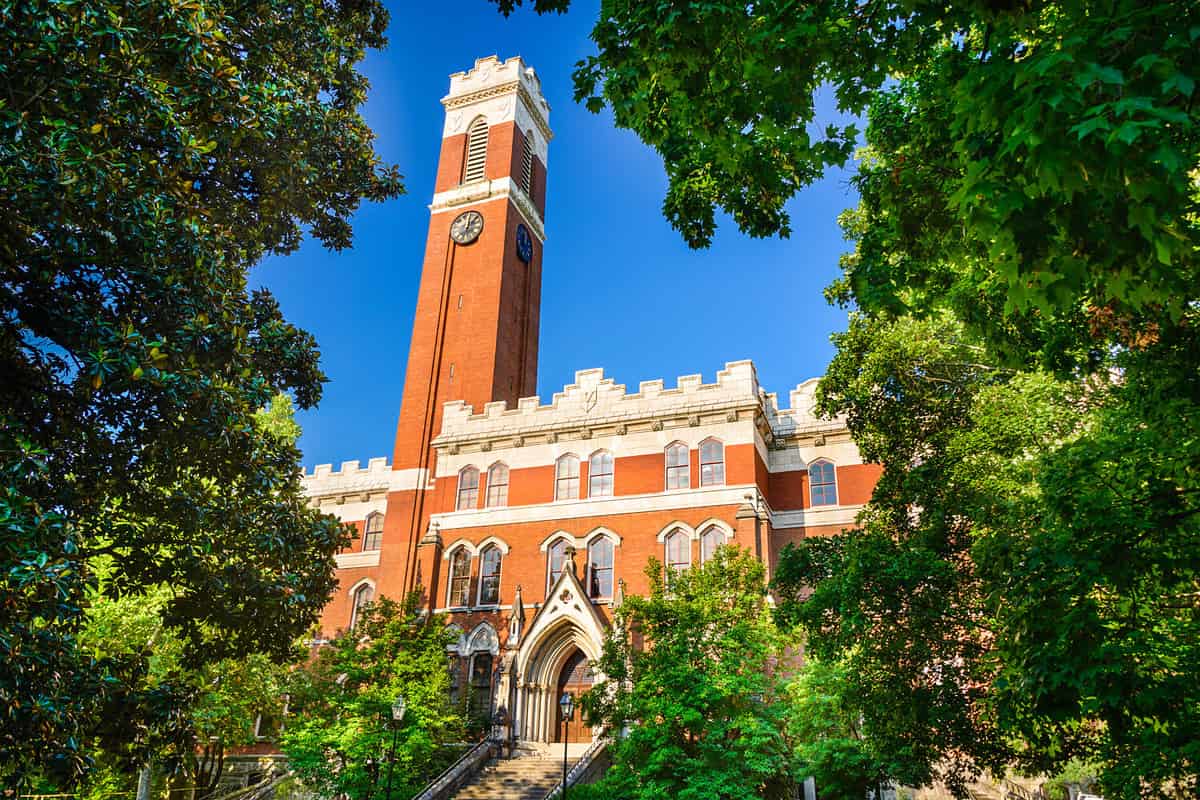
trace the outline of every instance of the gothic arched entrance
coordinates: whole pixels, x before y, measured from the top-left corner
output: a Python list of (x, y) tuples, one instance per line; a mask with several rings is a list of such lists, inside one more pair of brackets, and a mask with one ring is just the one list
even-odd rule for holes
[[(590, 742), (592, 738), (591, 728), (586, 725), (579, 704), (580, 695), (590, 689), (594, 680), (593, 674), (587, 658), (581, 650), (576, 649), (563, 664), (557, 684), (556, 697), (561, 698), (564, 692), (571, 694), (575, 699), (572, 718), (566, 722), (565, 733), (567, 742)], [(554, 737), (555, 742), (563, 742), (564, 730), (561, 708), (556, 701), (557, 712)]]

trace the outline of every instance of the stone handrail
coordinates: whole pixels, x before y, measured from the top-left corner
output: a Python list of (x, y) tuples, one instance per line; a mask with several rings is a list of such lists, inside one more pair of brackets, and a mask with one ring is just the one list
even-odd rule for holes
[[(609, 743), (607, 736), (601, 735), (591, 744), (577, 762), (569, 770), (566, 777), (566, 786), (575, 785), (603, 752)], [(561, 796), (564, 786), (561, 780), (548, 791), (543, 800), (551, 800)]]
[(411, 800), (440, 800), (448, 795), (448, 790), (456, 789), (461, 781), (477, 769), (480, 763), (491, 757), (493, 749), (497, 744), (494, 738), (488, 737), (476, 744), (461, 756), (440, 775), (414, 796)]

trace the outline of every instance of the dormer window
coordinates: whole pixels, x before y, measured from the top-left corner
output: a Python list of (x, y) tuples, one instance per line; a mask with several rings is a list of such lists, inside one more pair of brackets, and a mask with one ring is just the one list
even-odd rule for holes
[(488, 124), (486, 118), (481, 116), (476, 118), (469, 127), (467, 133), (467, 146), (464, 160), (463, 183), (468, 183), (481, 180), (485, 178), (486, 155), (488, 140)]

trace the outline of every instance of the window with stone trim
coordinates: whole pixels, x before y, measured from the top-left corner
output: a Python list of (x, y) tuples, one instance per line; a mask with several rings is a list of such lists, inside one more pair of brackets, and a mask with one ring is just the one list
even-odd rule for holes
[(820, 459), (809, 464), (810, 500), (810, 506), (836, 505), (838, 501), (835, 466), (831, 461)]
[(468, 466), (459, 471), (456, 505), (456, 510), (468, 510), (477, 508), (478, 504), (479, 470), (473, 466)]
[(610, 452), (602, 450), (591, 455), (589, 459), (589, 497), (609, 497), (613, 495), (614, 484), (613, 480), (614, 466), (613, 456)]
[(487, 474), (486, 506), (490, 508), (507, 506), (509, 481), (509, 467), (501, 461), (490, 467)]
[(560, 457), (556, 463), (555, 500), (574, 499), (579, 499), (580, 477), (580, 459), (571, 453)]
[(700, 540), (700, 547), (701, 563), (705, 563), (710, 560), (718, 547), (726, 544), (726, 535), (724, 531), (715, 525), (710, 525), (701, 533)]
[(700, 486), (717, 486), (725, 484), (724, 448), (722, 441), (715, 439), (707, 439), (700, 443)]
[(464, 158), (463, 183), (468, 183), (485, 178), (486, 157), (488, 141), (488, 124), (486, 118), (481, 116), (473, 120), (468, 129), (467, 134), (466, 152)]
[(675, 528), (665, 538), (665, 552), (669, 578), (671, 573), (680, 571), (690, 567), (691, 551), (689, 535), (683, 530)]
[(667, 490), (690, 488), (690, 468), (689, 449), (685, 443), (675, 443), (668, 446), (665, 451), (666, 469), (665, 482)]
[(499, 593), (503, 556), (501, 549), (495, 545), (490, 545), (482, 551), (480, 558), (480, 572), (478, 605), (495, 605), (499, 603)]
[(588, 593), (591, 598), (608, 598), (612, 596), (613, 586), (613, 542), (606, 536), (598, 536), (588, 546)]
[(568, 542), (564, 539), (560, 538), (551, 544), (547, 552), (547, 591), (554, 585), (562, 571), (565, 559), (565, 553)]
[(362, 545), (363, 552), (380, 550), (383, 532), (384, 514), (376, 512), (368, 515), (364, 524), (364, 531)]
[(371, 583), (365, 583), (355, 589), (352, 595), (351, 610), (349, 629), (353, 630), (358, 622), (364, 607), (373, 601), (374, 587)]
[(451, 555), (450, 563), (447, 606), (452, 607), (466, 607), (469, 603), (470, 565), (471, 555), (465, 547), (460, 547)]
[(490, 652), (478, 652), (472, 655), (471, 662), (470, 682), (471, 688), (471, 706), (468, 710), (468, 716), (478, 719), (490, 720), (491, 702), (491, 687), (493, 658)]

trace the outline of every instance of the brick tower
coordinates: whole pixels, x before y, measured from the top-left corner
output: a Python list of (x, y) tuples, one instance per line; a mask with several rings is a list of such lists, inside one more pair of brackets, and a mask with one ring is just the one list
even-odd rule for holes
[(539, 313), (545, 203), (549, 108), (534, 70), (518, 56), (503, 62), (493, 56), (477, 60), (471, 71), (452, 74), (449, 94), (441, 100), (446, 113), (428, 234), (393, 457), (393, 473), (385, 523), (386, 537), (380, 565), (381, 584), (407, 591), (420, 584), (430, 589), (432, 559), (437, 558), (436, 534), (421, 548), (431, 510), (427, 501), (435, 468), (431, 439), (440, 431), (443, 403), (459, 400), (480, 411), (487, 402), (516, 400), (536, 393)]

